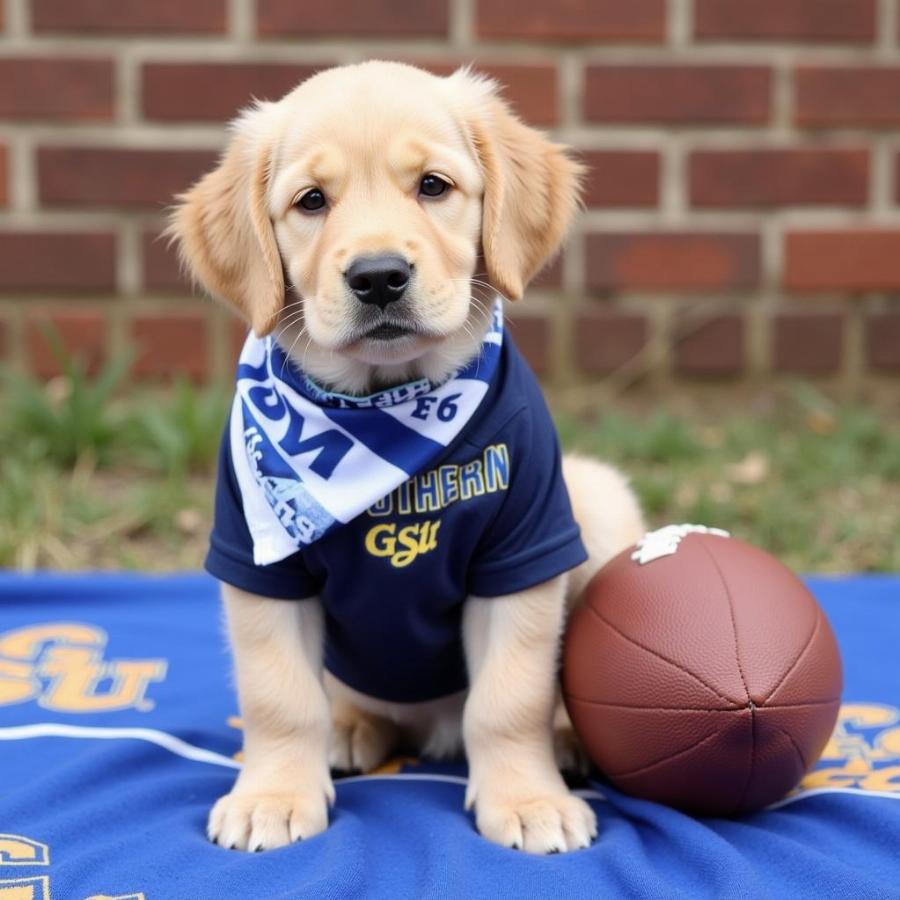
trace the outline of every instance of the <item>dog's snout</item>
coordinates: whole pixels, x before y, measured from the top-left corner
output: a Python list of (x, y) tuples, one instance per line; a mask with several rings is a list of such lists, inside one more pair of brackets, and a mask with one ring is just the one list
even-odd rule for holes
[(381, 255), (356, 258), (344, 272), (344, 278), (350, 289), (362, 303), (374, 304), (383, 309), (390, 303), (400, 299), (408, 286), (411, 275), (411, 266), (403, 257), (392, 255)]

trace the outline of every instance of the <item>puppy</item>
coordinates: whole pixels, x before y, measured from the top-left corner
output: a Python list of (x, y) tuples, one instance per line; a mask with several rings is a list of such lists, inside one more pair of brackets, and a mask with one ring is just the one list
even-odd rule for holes
[(602, 463), (560, 457), (555, 432), (534, 380), (503, 328), (498, 296), (513, 302), (558, 248), (577, 208), (580, 168), (562, 148), (514, 117), (493, 82), (463, 69), (443, 78), (397, 63), (371, 62), (320, 72), (278, 102), (258, 103), (233, 123), (231, 141), (218, 167), (178, 199), (170, 230), (194, 279), (237, 309), (252, 327), (239, 367), (235, 406), (223, 441), (214, 530), (206, 566), (222, 583), (244, 728), (244, 766), (231, 792), (216, 803), (209, 817), (209, 838), (227, 848), (270, 849), (322, 832), (335, 796), (329, 769), (370, 770), (402, 743), (435, 758), (467, 752), (470, 778), (465, 800), (481, 833), (495, 843), (539, 854), (586, 847), (596, 834), (595, 815), (563, 783), (554, 754), (571, 764), (574, 745), (557, 689), (558, 649), (566, 612), (596, 569), (644, 532), (640, 511), (623, 477)]

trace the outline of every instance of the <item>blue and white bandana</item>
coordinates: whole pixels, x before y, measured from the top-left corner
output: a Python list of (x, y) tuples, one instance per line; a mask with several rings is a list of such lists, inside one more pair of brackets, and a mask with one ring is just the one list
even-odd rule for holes
[(438, 386), (424, 379), (364, 397), (353, 397), (326, 391), (296, 367), (272, 337), (248, 336), (239, 359), (236, 390), (230, 423), (231, 454), (256, 565), (267, 565), (285, 559), (350, 521), (412, 477), (430, 467), (462, 431), (482, 401), (497, 368), (503, 336), (502, 303), (497, 300), (492, 324), (475, 359)]

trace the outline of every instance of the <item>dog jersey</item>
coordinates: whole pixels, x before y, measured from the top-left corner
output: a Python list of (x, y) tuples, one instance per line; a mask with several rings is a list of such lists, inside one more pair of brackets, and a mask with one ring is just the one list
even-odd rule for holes
[(466, 688), (467, 678), (461, 636), (462, 608), (467, 596), (500, 597), (540, 584), (580, 564), (587, 558), (562, 477), (558, 437), (538, 384), (507, 333), (494, 379), (469, 423), (431, 467), (415, 475), (350, 522), (279, 562), (257, 566), (233, 464), (227, 427), (220, 454), (214, 522), (205, 568), (223, 582), (262, 596), (296, 602), (319, 596), (325, 612), (325, 666), (341, 681), (363, 694), (394, 702), (415, 702), (437, 698)]

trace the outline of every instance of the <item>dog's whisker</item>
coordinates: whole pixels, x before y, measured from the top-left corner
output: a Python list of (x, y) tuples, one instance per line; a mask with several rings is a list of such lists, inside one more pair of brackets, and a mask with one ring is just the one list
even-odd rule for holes
[(312, 345), (312, 336), (307, 334), (307, 340), (304, 346), (301, 356), (301, 368), (305, 370), (306, 359), (310, 349)]
[[(303, 324), (301, 324), (290, 346), (286, 352), (284, 361), (282, 365), (282, 374), (287, 361), (292, 358), (292, 354), (296, 345), (305, 334), (307, 336), (309, 341), (312, 341), (307, 330)], [(286, 326), (280, 330), (282, 334), (287, 327), (292, 327), (290, 326)], [(302, 322), (303, 316), (301, 315), (300, 319), (296, 320)], [(292, 323), (297, 325), (297, 322)]]
[(302, 321), (305, 319), (305, 313), (302, 311), (297, 311), (278, 321), (282, 331), (292, 325)]
[(286, 321), (281, 324), (276, 333), (276, 339), (284, 335), (290, 330), (300, 327), (302, 329), (304, 324), (304, 320), (301, 316), (292, 320)]

